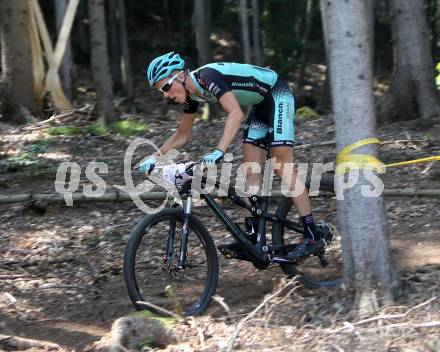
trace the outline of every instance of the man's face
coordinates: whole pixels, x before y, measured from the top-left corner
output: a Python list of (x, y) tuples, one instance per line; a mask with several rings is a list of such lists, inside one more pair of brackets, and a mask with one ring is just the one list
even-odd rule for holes
[(160, 80), (155, 84), (155, 88), (161, 89), (164, 96), (172, 102), (183, 104), (186, 99), (186, 93), (184, 87), (180, 82), (176, 81), (176, 79), (180, 81), (184, 81), (184, 72), (176, 73), (172, 76), (164, 78)]

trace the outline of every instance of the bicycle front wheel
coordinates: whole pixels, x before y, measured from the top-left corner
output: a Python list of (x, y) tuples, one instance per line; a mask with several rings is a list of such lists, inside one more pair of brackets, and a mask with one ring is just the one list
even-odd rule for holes
[(185, 268), (180, 268), (178, 264), (180, 252), (183, 226), (183, 211), (178, 209), (165, 209), (157, 214), (146, 216), (140, 221), (132, 231), (124, 253), (124, 279), (130, 299), (138, 310), (148, 309), (160, 314), (164, 313), (164, 309), (180, 315), (195, 315), (202, 314), (208, 307), (212, 296), (216, 290), (218, 278), (218, 261), (215, 246), (209, 233), (202, 223), (194, 216), (190, 216)]

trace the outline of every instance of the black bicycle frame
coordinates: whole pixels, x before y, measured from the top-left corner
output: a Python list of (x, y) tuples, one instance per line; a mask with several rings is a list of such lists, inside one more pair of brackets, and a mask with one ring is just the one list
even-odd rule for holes
[(246, 234), (226, 213), (219, 205), (210, 194), (202, 194), (201, 196), (212, 210), (218, 219), (223, 223), (226, 228), (240, 244), (244, 251), (251, 259), (254, 264), (263, 266), (273, 261), (280, 262), (286, 262), (284, 260), (270, 256), (270, 253), (294, 248), (297, 244), (272, 245), (268, 246), (266, 242), (266, 221), (283, 223), (286, 227), (299, 233), (303, 233), (303, 228), (299, 223), (285, 219), (281, 219), (274, 215), (267, 213), (267, 210), (269, 201), (268, 197), (252, 196), (257, 200), (255, 209), (250, 209), (244, 201), (238, 197), (229, 195), (228, 197), (235, 203), (250, 210), (254, 216), (258, 219), (258, 236), (256, 245), (251, 242)]
[[(252, 215), (258, 219), (258, 230), (257, 243), (253, 244), (248, 238), (247, 234), (232, 220), (210, 194), (201, 193), (202, 198), (212, 210), (216, 216), (239, 243), (254, 265), (261, 268), (267, 267), (271, 262), (284, 263), (290, 263), (286, 258), (272, 255), (281, 251), (292, 250), (297, 244), (267, 245), (266, 238), (266, 222), (280, 222), (286, 227), (299, 233), (303, 234), (303, 228), (299, 223), (286, 219), (282, 219), (273, 214), (267, 213), (269, 201), (268, 197), (262, 196), (252, 196), (254, 206), (250, 206), (242, 199), (235, 194), (233, 188), (229, 187), (228, 192), (228, 198), (238, 205), (251, 211)], [(189, 232), (189, 222), (191, 210), (192, 198), (191, 182), (188, 186), (183, 190), (181, 194), (187, 194), (186, 204), (184, 208), (183, 219), (183, 226), (180, 246), (179, 259), (177, 267), (182, 269), (185, 268), (187, 251), (187, 243)], [(174, 233), (172, 233), (172, 239), (168, 238), (167, 249), (167, 256), (172, 254), (174, 238)], [(215, 182), (215, 188), (219, 189), (219, 182)], [(202, 182), (206, 183), (206, 179), (204, 176)]]

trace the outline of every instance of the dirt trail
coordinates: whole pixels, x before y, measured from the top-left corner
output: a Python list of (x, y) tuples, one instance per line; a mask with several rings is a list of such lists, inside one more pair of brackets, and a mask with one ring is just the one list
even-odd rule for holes
[[(133, 311), (125, 290), (122, 277), (122, 255), (130, 230), (143, 214), (131, 203), (116, 203), (79, 204), (72, 208), (61, 205), (43, 205), (42, 209), (28, 205), (0, 205), (0, 332), (59, 343), (70, 350), (81, 350), (108, 331), (113, 320)], [(440, 200), (428, 198), (386, 198), (386, 204), (393, 256), (402, 272), (412, 273), (440, 268)], [(220, 258), (221, 274), (217, 293), (222, 296), (235, 314), (248, 312), (269, 292), (284, 274), (276, 267), (263, 271), (256, 270), (251, 264)], [(57, 165), (66, 153), (70, 160), (79, 161), (83, 167), (91, 158), (111, 161), (110, 172), (104, 179), (110, 184), (122, 184), (122, 157), (128, 141), (110, 136), (107, 140), (93, 137), (54, 139), (51, 148), (61, 159), (47, 159), (48, 164)], [(386, 188), (420, 187), (437, 189), (440, 185), (440, 165), (430, 164), (391, 170), (384, 177)], [(30, 178), (19, 171), (0, 174), (0, 190), (2, 194), (22, 193), (31, 190), (53, 192), (53, 178), (36, 177)], [(333, 126), (323, 118), (300, 123), (298, 129), (298, 143), (311, 142), (311, 136), (320, 136), (320, 140), (314, 137), (313, 142), (333, 139)], [(403, 143), (389, 146), (384, 150), (384, 158), (402, 160), (431, 153), (436, 144), (430, 142), (425, 145)], [(312, 160), (318, 162), (334, 160), (335, 155), (332, 146), (298, 150), (296, 157), (298, 161)], [(202, 208), (196, 208), (196, 212), (206, 224), (217, 244), (227, 240), (222, 226)], [(316, 216), (336, 222), (335, 202), (315, 199)], [(222, 121), (211, 124), (200, 123), (196, 129), (208, 144), (214, 141)], [(407, 139), (405, 125), (399, 126), (394, 125), (382, 129), (381, 134), (387, 140)], [(29, 143), (18, 144), (11, 133), (5, 149), (14, 147), (26, 150), (44, 135), (37, 134)], [(186, 149), (195, 157), (204, 152), (194, 139)], [(213, 304), (206, 314), (220, 314), (218, 306)], [(419, 131), (409, 137), (416, 139), (422, 139), (426, 132)], [(230, 209), (230, 213), (239, 219), (246, 215)], [(240, 148), (239, 140), (231, 149), (237, 155)], [(326, 294), (321, 291), (313, 291), (314, 298)], [(162, 136), (152, 134), (153, 139), (160, 140)], [(175, 120), (168, 125), (175, 125)]]

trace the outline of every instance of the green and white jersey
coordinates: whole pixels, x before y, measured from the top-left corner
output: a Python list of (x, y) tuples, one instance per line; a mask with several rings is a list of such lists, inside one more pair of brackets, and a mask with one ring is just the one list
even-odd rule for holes
[[(241, 105), (254, 105), (260, 103), (275, 84), (278, 77), (277, 73), (269, 69), (247, 64), (219, 62), (220, 63), (212, 63), (205, 65), (190, 73), (190, 77), (201, 95), (208, 102), (216, 103), (222, 95), (229, 91), (233, 93)], [(199, 97), (192, 97), (195, 101)]]

